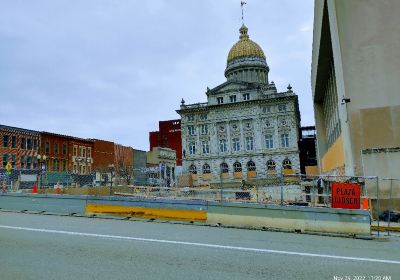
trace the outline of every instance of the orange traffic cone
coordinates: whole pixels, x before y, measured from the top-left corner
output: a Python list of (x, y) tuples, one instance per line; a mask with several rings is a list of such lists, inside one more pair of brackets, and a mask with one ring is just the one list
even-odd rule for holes
[(37, 193), (37, 188), (36, 183), (33, 187), (32, 192), (33, 193)]
[(369, 203), (368, 198), (362, 198), (362, 209), (367, 210), (369, 209)]

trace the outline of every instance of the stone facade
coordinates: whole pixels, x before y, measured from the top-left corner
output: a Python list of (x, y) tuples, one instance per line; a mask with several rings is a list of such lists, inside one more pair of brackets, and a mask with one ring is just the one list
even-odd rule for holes
[(300, 119), (297, 96), (289, 86), (287, 92), (278, 92), (273, 81), (268, 83), (268, 75), (269, 69), (262, 50), (257, 49), (258, 45), (249, 40), (246, 27), (242, 26), (241, 30), (240, 41), (234, 45), (234, 52), (229, 52), (227, 67), (225, 74), (228, 81), (212, 89), (207, 89), (207, 102), (187, 105), (182, 101), (181, 108), (177, 111), (181, 116), (183, 159), (183, 173), (191, 172), (197, 185), (223, 183), (239, 183), (243, 180), (251, 180), (264, 179), (269, 175), (300, 172), (300, 165), (298, 144)]

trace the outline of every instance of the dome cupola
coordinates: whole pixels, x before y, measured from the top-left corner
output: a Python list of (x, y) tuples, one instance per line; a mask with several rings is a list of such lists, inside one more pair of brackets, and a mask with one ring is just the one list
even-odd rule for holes
[(264, 53), (260, 46), (249, 38), (248, 32), (248, 28), (243, 24), (239, 30), (240, 32), (239, 41), (233, 45), (229, 52), (227, 60), (227, 66), (225, 72), (225, 77), (229, 80), (237, 80), (249, 82), (268, 83), (268, 74), (269, 70)]

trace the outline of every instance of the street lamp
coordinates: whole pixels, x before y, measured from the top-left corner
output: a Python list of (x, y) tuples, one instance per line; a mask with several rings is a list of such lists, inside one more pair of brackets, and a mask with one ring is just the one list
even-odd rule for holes
[(41, 188), (42, 180), (42, 175), (44, 170), (46, 170), (46, 159), (47, 159), (46, 155), (42, 155), (38, 154), (37, 156), (38, 164), (39, 162), (38, 166), (40, 177), (40, 182), (38, 179), (38, 188)]

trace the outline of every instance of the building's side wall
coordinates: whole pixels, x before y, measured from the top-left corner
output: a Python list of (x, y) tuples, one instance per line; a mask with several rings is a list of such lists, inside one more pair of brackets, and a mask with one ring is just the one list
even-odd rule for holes
[(96, 171), (102, 172), (110, 170), (109, 169), (110, 165), (114, 164), (115, 157), (114, 144), (115, 143), (107, 141), (101, 140), (94, 140), (93, 157), (93, 170)]

